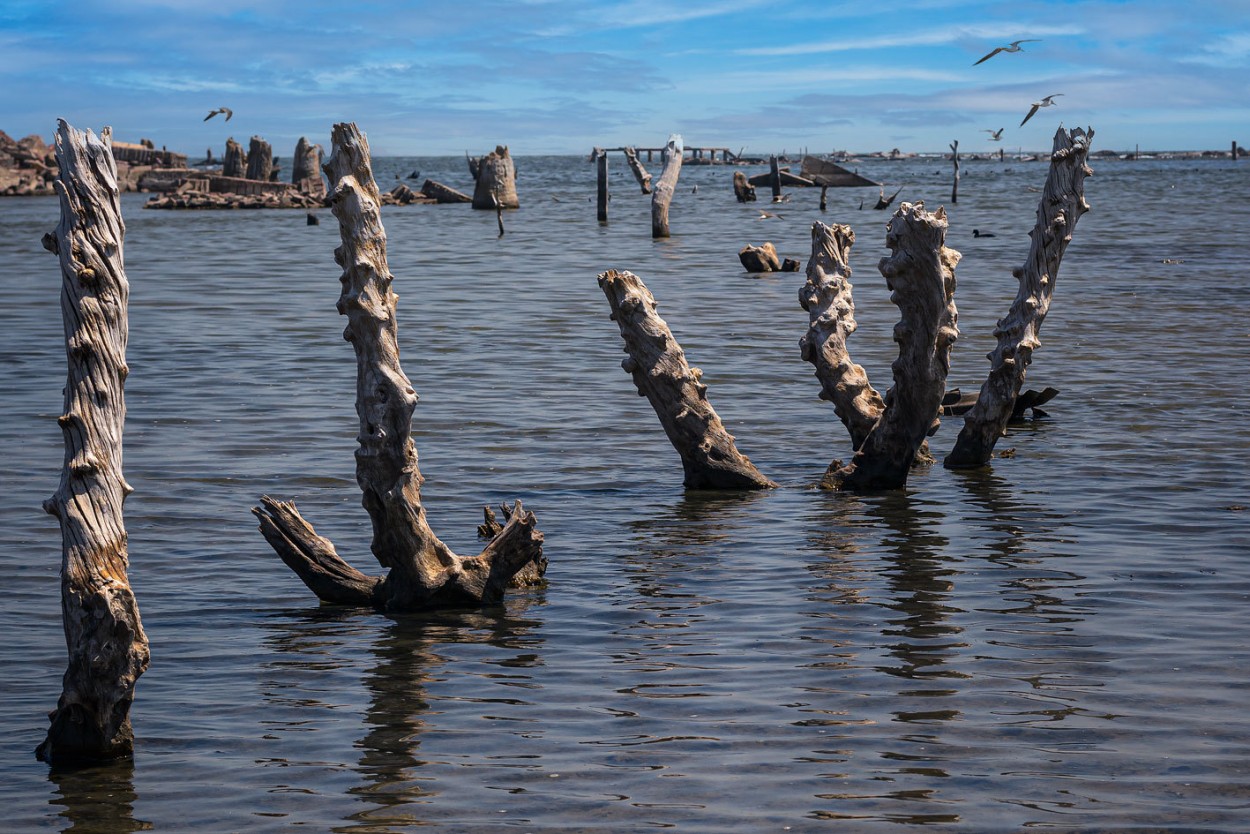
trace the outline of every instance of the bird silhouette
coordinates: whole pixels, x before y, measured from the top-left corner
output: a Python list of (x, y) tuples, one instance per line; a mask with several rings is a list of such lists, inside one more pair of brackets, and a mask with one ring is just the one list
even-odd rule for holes
[(1033, 103), (1030, 110), (1020, 124), (1022, 127), (1037, 112), (1039, 108), (1051, 106), (1057, 104), (1051, 100), (1064, 94), (1053, 94), (1045, 97), (1039, 101)]
[(207, 121), (215, 116), (219, 114), (225, 114), (225, 121), (229, 121), (233, 114), (233, 112), (230, 108), (220, 107), (208, 113), (204, 120)]
[(982, 129), (982, 132), (986, 132), (990, 134), (990, 141), (1000, 141), (1002, 137), (1002, 134), (1005, 128), (1001, 128), (996, 131), (988, 129)]
[(978, 229), (973, 229), (973, 235), (975, 238), (988, 237), (996, 237), (995, 233), (989, 232), (983, 232)]
[(1023, 51), (1020, 44), (1027, 42), (1040, 42), (1040, 39), (1023, 39), (1011, 42), (1009, 45), (996, 48), (976, 62), (972, 65), (975, 66), (988, 60), (1001, 52), (1006, 52), (1013, 53)]

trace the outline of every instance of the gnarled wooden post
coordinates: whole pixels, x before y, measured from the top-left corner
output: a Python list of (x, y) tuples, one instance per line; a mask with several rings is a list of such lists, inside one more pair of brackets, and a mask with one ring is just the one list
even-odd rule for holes
[(247, 159), (241, 145), (231, 138), (227, 138), (222, 173), (223, 177), (243, 178), (247, 170)]
[(273, 166), (273, 155), (271, 145), (258, 136), (252, 136), (250, 141), (247, 159), (246, 178), (252, 180), (269, 181)]
[(799, 303), (809, 314), (809, 330), (800, 340), (801, 357), (815, 366), (815, 375), (821, 383), (820, 398), (831, 402), (837, 415), (848, 429), (854, 449), (858, 449), (876, 424), (884, 410), (884, 401), (871, 385), (863, 367), (852, 362), (846, 343), (847, 337), (856, 330), (849, 258), (855, 235), (850, 226), (825, 224), (816, 221), (811, 228), (812, 247), (807, 269), (807, 280), (799, 293)]
[(769, 161), (769, 184), (773, 202), (779, 202), (782, 194), (781, 187), (781, 174), (778, 159), (776, 155), (771, 155)]
[(1031, 243), (1026, 262), (1012, 273), (1019, 281), (1018, 293), (1008, 313), (996, 326), (997, 347), (988, 355), (992, 368), (981, 389), (975, 406), (965, 414), (965, 421), (954, 446), (943, 463), (947, 468), (967, 468), (988, 464), (998, 438), (1002, 436), (1012, 413), (1034, 351), (1040, 343), (1038, 333), (1050, 306), (1061, 260), (1079, 219), (1090, 208), (1084, 197), (1084, 179), (1093, 173), (1086, 163), (1093, 129), (1064, 131), (1061, 127), (1055, 135), (1049, 172), (1038, 206), (1035, 226), (1030, 233)]
[(264, 497), (254, 511), (263, 534), (279, 555), (322, 601), (397, 610), (417, 610), (445, 606), (474, 606), (498, 603), (511, 579), (528, 565), (540, 576), (545, 563), (535, 517), (517, 502), (504, 526), (477, 557), (458, 557), (430, 530), (420, 499), (421, 476), (411, 432), (411, 417), (418, 397), (399, 364), (395, 311), (397, 302), (386, 258), (386, 237), (380, 218), (380, 195), (372, 174), (367, 140), (354, 124), (336, 124), (332, 131), (333, 153), (324, 167), (333, 188), (332, 211), (339, 221), (342, 242), (334, 257), (344, 268), (338, 309), (349, 321), (343, 337), (353, 344), (357, 360), (357, 411), (360, 418), (356, 474), (373, 527), (372, 552), (389, 573), (384, 578), (366, 576), (340, 559), (329, 540), (319, 537), (291, 504)]
[(624, 151), (628, 164), (637, 181), (640, 186), (642, 194), (651, 194), (651, 188), (652, 176), (646, 171), (638, 157), (636, 149), (632, 147), (625, 147)]
[(326, 195), (326, 188), (321, 173), (321, 165), (322, 149), (320, 145), (309, 143), (305, 137), (300, 137), (295, 148), (292, 166), (292, 183), (303, 193), (319, 199), (324, 199)]
[(951, 204), (957, 204), (957, 199), (959, 180), (960, 163), (958, 151), (958, 140), (954, 140), (949, 146), (952, 152), (953, 170), (953, 177), (951, 199)]
[(56, 138), (61, 219), (54, 234), (45, 236), (44, 245), (59, 256), (63, 278), (61, 298), (69, 371), (64, 393), (64, 414), (58, 420), (65, 439), (65, 460), (59, 487), (43, 508), (59, 520), (63, 541), (61, 576), (62, 610), (69, 660), (62, 692), (45, 741), (35, 751), (40, 759), (57, 764), (125, 757), (133, 753), (133, 734), (129, 714), (137, 681), (149, 664), (149, 647), (127, 577), (128, 555), (122, 503), (133, 490), (122, 475), (122, 440), (125, 412), (128, 285), (123, 262), (124, 223), (121, 215), (116, 165), (111, 150), (111, 130), (104, 127), (99, 139), (60, 120)]
[(473, 209), (517, 209), (519, 205), (515, 182), (516, 175), (514, 163), (506, 146), (497, 146), (493, 152), (477, 160), (476, 182), (472, 204)]
[(903, 317), (894, 329), (894, 338), (901, 348), (893, 365), (894, 385), (886, 394), (884, 412), (848, 464), (826, 474), (821, 487), (863, 491), (901, 488), (925, 438), (936, 430), (949, 367), (951, 346), (958, 336), (954, 270), (961, 254), (944, 246), (947, 223), (943, 208), (927, 213), (921, 204), (904, 203), (888, 224), (886, 243), (893, 253), (880, 261), (879, 268)]
[(655, 185), (652, 197), (652, 238), (670, 238), (669, 219), (669, 210), (682, 165), (684, 151), (682, 137), (677, 134), (671, 134), (663, 152), (663, 169), (659, 180)]
[(608, 182), (608, 156), (605, 150), (596, 148), (597, 190), (597, 221), (605, 224), (608, 220), (609, 187)]
[(774, 483), (759, 472), (746, 456), (740, 453), (706, 396), (706, 387), (701, 381), (702, 371), (689, 366), (682, 350), (664, 320), (657, 315), (655, 298), (638, 277), (627, 271), (608, 270), (597, 277), (612, 309), (610, 318), (618, 323), (628, 356), (621, 365), (631, 375), (641, 396), (647, 396), (668, 437), (682, 460), (685, 486), (691, 489), (758, 489), (774, 487)]

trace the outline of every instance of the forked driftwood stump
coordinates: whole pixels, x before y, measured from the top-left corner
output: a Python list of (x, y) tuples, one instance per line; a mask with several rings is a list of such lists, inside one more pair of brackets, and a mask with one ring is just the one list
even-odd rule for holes
[(611, 307), (611, 319), (617, 322), (628, 355), (621, 366), (631, 374), (640, 395), (648, 398), (683, 465), (685, 487), (692, 489), (764, 489), (777, 485), (760, 473), (747, 457), (739, 452), (706, 396), (706, 386), (701, 381), (702, 371), (688, 365), (684, 353), (665, 322), (658, 314), (654, 297), (638, 277), (627, 271), (608, 270), (597, 277)]
[(332, 131), (333, 153), (324, 167), (332, 187), (332, 212), (339, 221), (342, 244), (335, 252), (335, 259), (344, 269), (338, 311), (349, 318), (344, 338), (353, 344), (357, 360), (357, 410), (360, 420), (355, 472), (373, 528), (372, 553), (389, 572), (385, 577), (367, 576), (344, 562), (329, 541), (317, 535), (292, 504), (262, 497), (260, 507), (253, 508), (263, 534), (283, 560), (321, 600), (328, 602), (372, 607), (390, 611), (493, 604), (501, 600), (510, 581), (523, 570), (536, 580), (543, 572), (542, 538), (533, 513), (524, 511), (519, 501), (507, 512), (508, 519), (477, 557), (458, 557), (430, 530), (420, 499), (421, 476), (410, 421), (418, 397), (399, 363), (395, 312), (397, 299), (386, 259), (386, 235), (380, 219), (380, 194), (372, 174), (367, 140), (354, 124), (336, 124)]
[(651, 193), (651, 188), (652, 176), (646, 171), (638, 157), (636, 149), (632, 147), (625, 147), (624, 151), (628, 164), (638, 183), (641, 189), (641, 193), (645, 195)]
[(809, 329), (800, 341), (801, 357), (815, 366), (815, 374), (821, 384), (820, 398), (832, 403), (835, 411), (850, 433), (853, 448), (858, 449), (876, 424), (884, 409), (884, 401), (870, 383), (863, 367), (852, 362), (846, 343), (847, 337), (856, 330), (849, 258), (855, 236), (850, 226), (814, 222), (812, 229), (812, 249), (807, 268), (807, 281), (799, 293), (800, 304), (809, 314)]
[(1026, 263), (1012, 272), (1019, 282), (1018, 293), (1008, 313), (995, 327), (997, 346), (988, 356), (992, 367), (973, 408), (965, 414), (965, 421), (954, 447), (943, 463), (947, 468), (969, 468), (988, 464), (998, 438), (1002, 436), (1011, 417), (1034, 351), (1040, 344), (1038, 334), (1050, 305), (1061, 260), (1079, 219), (1090, 208), (1084, 197), (1084, 179), (1093, 173), (1086, 163), (1093, 129), (1064, 131), (1061, 127), (1055, 135), (1049, 172), (1038, 206), (1035, 226), (1030, 233), (1031, 243)]
[(488, 155), (477, 160), (474, 177), (476, 181), (472, 203), (472, 208), (481, 210), (514, 209), (520, 208), (515, 183), (516, 175), (514, 163), (507, 147), (501, 145)]
[(660, 178), (654, 187), (651, 210), (652, 218), (652, 239), (670, 237), (669, 220), (669, 210), (682, 165), (684, 150), (682, 137), (677, 134), (671, 134), (663, 152), (664, 165)]
[(904, 203), (888, 223), (886, 243), (893, 253), (880, 261), (879, 268), (903, 317), (894, 329), (894, 339), (900, 346), (899, 356), (892, 365), (895, 385), (886, 393), (884, 411), (849, 463), (826, 474), (821, 485), (826, 488), (862, 491), (901, 488), (924, 440), (936, 430), (949, 367), (951, 346), (958, 336), (954, 270), (961, 254), (944, 246), (947, 223), (943, 208), (929, 214), (921, 204)]
[(64, 393), (64, 414), (58, 419), (65, 441), (64, 467), (57, 492), (42, 505), (59, 520), (63, 544), (61, 574), (62, 612), (69, 658), (61, 695), (45, 741), (35, 750), (38, 758), (56, 764), (124, 757), (133, 754), (133, 733), (129, 715), (137, 680), (149, 664), (149, 647), (127, 577), (128, 555), (122, 503), (133, 490), (122, 476), (122, 440), (125, 412), (128, 285), (123, 262), (124, 225), (120, 208), (116, 166), (111, 149), (111, 130), (105, 127), (98, 138), (59, 121), (55, 150), (59, 169), (55, 187), (60, 198), (61, 220), (54, 233), (44, 237), (44, 245), (59, 256), (63, 280), (61, 298), (69, 371)]

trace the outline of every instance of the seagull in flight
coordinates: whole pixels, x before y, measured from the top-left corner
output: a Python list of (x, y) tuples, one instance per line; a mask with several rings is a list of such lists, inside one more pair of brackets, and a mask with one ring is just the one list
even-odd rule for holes
[(233, 112), (230, 108), (220, 107), (210, 112), (203, 120), (207, 121), (220, 113), (225, 115), (225, 121), (229, 121), (233, 114)]
[(1051, 100), (1064, 94), (1053, 94), (1045, 97), (1039, 101), (1033, 103), (1030, 110), (1020, 124), (1022, 126), (1037, 112), (1039, 108), (1051, 106), (1057, 104)]
[(1020, 44), (1028, 42), (1040, 42), (1040, 39), (1024, 39), (1011, 42), (1009, 45), (996, 48), (976, 62), (972, 65), (975, 66), (988, 60), (1001, 52), (1015, 53), (1023, 51)]
[(1000, 141), (1002, 137), (1002, 134), (1005, 128), (1001, 128), (996, 131), (988, 129), (982, 129), (982, 132), (986, 132), (990, 134), (990, 141)]

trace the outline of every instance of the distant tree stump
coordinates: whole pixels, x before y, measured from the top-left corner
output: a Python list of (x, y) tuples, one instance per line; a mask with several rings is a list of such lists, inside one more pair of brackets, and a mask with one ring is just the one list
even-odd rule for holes
[(471, 207), (481, 210), (518, 209), (519, 205), (515, 182), (516, 176), (514, 163), (507, 146), (497, 146), (493, 152), (477, 161), (476, 183)]
[(269, 181), (273, 170), (273, 157), (272, 148), (269, 143), (257, 136), (253, 136), (250, 141), (247, 159), (246, 178), (250, 180)]
[(991, 369), (974, 406), (965, 415), (965, 421), (953, 448), (943, 463), (947, 468), (967, 468), (981, 466), (989, 462), (995, 445), (1012, 416), (1033, 352), (1041, 344), (1038, 335), (1050, 305), (1061, 261), (1080, 217), (1090, 209), (1084, 195), (1084, 181), (1092, 172), (1087, 163), (1090, 142), (1094, 134), (1092, 129), (1065, 131), (1060, 127), (1055, 136), (1048, 175), (1038, 206), (1035, 226), (1030, 233), (1031, 243), (1026, 262), (1012, 273), (1020, 281), (1017, 295), (1008, 313), (995, 327), (996, 347), (989, 355)]
[(305, 137), (300, 137), (296, 145), (292, 167), (292, 183), (303, 193), (318, 199), (325, 199), (327, 191), (321, 173), (322, 149), (320, 145), (309, 143)]
[(741, 171), (736, 171), (733, 176), (733, 186), (736, 199), (739, 203), (753, 202), (757, 200), (755, 186), (749, 183), (748, 179), (745, 173)]
[(227, 138), (226, 147), (223, 162), (222, 176), (234, 178), (244, 178), (247, 171), (247, 159), (241, 145), (231, 138)]
[(671, 134), (663, 153), (663, 168), (659, 181), (655, 184), (652, 196), (652, 238), (670, 238), (669, 217), (669, 210), (681, 169), (684, 151), (682, 137), (677, 134)]
[(61, 219), (54, 234), (45, 235), (44, 245), (59, 256), (63, 280), (61, 297), (69, 370), (64, 393), (64, 414), (58, 419), (65, 441), (65, 459), (59, 487), (43, 508), (59, 520), (63, 543), (61, 571), (62, 610), (69, 661), (62, 692), (45, 741), (35, 751), (39, 758), (57, 765), (132, 756), (133, 734), (129, 715), (137, 681), (149, 664), (149, 646), (127, 576), (128, 556), (122, 504), (133, 490), (122, 475), (122, 444), (125, 410), (128, 286), (123, 260), (124, 224), (120, 208), (117, 169), (111, 150), (111, 129), (104, 128), (99, 139), (59, 121), (55, 146), (59, 170), (55, 186), (60, 199)]

